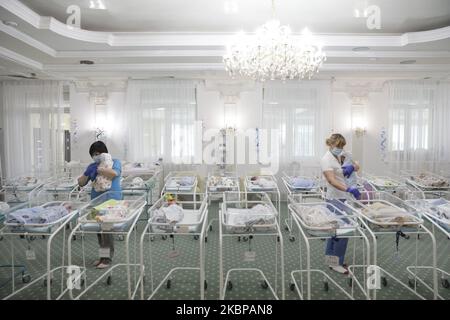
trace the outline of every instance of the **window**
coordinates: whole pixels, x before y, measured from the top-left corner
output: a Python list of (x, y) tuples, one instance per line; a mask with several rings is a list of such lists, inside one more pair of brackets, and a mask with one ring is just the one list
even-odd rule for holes
[(166, 163), (191, 163), (194, 157), (195, 147), (194, 141), (195, 137), (195, 123), (197, 110), (195, 82), (178, 80), (171, 81), (130, 81), (127, 93), (129, 136), (129, 161), (153, 161), (162, 157)]
[(329, 125), (330, 115), (329, 108), (329, 83), (317, 81), (309, 83), (272, 85), (264, 89), (263, 94), (263, 128), (268, 130), (277, 129), (280, 131), (280, 157), (282, 162), (290, 162), (311, 159), (320, 157), (323, 153), (324, 143), (327, 134), (326, 129)]
[(406, 151), (428, 150), (429, 146), (431, 111), (430, 107), (415, 108), (417, 107), (400, 107), (391, 108), (389, 116), (390, 120), (391, 139), (390, 142), (390, 149), (397, 152)]

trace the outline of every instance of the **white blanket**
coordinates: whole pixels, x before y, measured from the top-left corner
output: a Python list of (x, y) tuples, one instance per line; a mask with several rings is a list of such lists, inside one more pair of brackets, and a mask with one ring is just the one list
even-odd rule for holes
[(398, 208), (379, 202), (375, 202), (375, 203), (367, 205), (367, 207), (361, 211), (368, 217), (380, 223), (387, 223), (406, 224), (409, 222), (414, 222), (416, 221), (415, 217), (404, 209)]
[(259, 204), (250, 209), (227, 208), (228, 224), (238, 226), (268, 225), (275, 223), (276, 219), (276, 215), (272, 208), (268, 205)]

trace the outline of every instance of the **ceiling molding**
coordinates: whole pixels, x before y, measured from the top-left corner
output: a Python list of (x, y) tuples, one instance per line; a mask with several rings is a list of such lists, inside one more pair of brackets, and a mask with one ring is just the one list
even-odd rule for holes
[(15, 38), (41, 51), (42, 52), (54, 57), (57, 55), (57, 51), (43, 43), (13, 27), (8, 26), (4, 25), (6, 24), (0, 23), (0, 31), (4, 32), (10, 36)]
[[(181, 33), (163, 32), (157, 33), (153, 32), (117, 33), (91, 31), (69, 26), (51, 17), (42, 17), (17, 0), (0, 0), (0, 5), (7, 10), (38, 29), (44, 29), (49, 30), (64, 37), (87, 42), (101, 43), (116, 47), (125, 46), (133, 46), (137, 47), (148, 46), (217, 46), (222, 47), (226, 45), (234, 34), (232, 33)], [(335, 46), (346, 46), (350, 47), (361, 46), (368, 46), (375, 47), (379, 46), (394, 47), (400, 47), (414, 43), (423, 43), (450, 38), (450, 26), (433, 30), (407, 33), (399, 35), (357, 34), (358, 35), (320, 34), (315, 36), (323, 43), (324, 47)], [(295, 33), (294, 38), (301, 39), (301, 35)]]
[[(216, 70), (225, 71), (222, 63), (144, 63), (140, 64), (112, 64), (80, 65), (67, 64), (57, 65), (44, 65), (44, 70), (61, 72), (66, 71), (71, 72), (114, 71), (145, 71), (162, 70), (166, 71), (191, 70), (199, 71), (200, 70)], [(450, 71), (450, 65), (434, 64), (403, 65), (397, 64), (337, 64), (325, 63), (320, 70), (327, 71), (431, 71)]]
[(10, 50), (3, 47), (0, 47), (0, 57), (4, 58), (19, 64), (25, 67), (34, 69), (38, 70), (42, 70), (43, 69), (43, 65), (41, 63)]
[[(26, 34), (15, 28), (0, 23), (0, 31), (4, 32), (9, 35), (17, 39), (54, 58), (84, 58), (88, 56), (91, 58), (115, 58), (150, 57), (222, 57), (226, 49), (190, 49), (168, 50), (113, 50), (91, 51), (58, 51)], [(342, 51), (332, 50), (326, 50), (327, 57), (347, 57), (356, 58), (360, 57), (375, 58), (450, 58), (450, 51), (378, 51), (356, 52), (349, 50)]]
[[(221, 57), (225, 54), (225, 50), (216, 50), (201, 49), (197, 50), (119, 50), (97, 51), (56, 51), (56, 55), (53, 57), (62, 58), (83, 58), (87, 55), (92, 58), (121, 58), (144, 57)], [(450, 58), (450, 51), (380, 51), (356, 52), (349, 50), (343, 51), (327, 50), (326, 53), (327, 57), (345, 57), (356, 58), (360, 57), (375, 58)]]

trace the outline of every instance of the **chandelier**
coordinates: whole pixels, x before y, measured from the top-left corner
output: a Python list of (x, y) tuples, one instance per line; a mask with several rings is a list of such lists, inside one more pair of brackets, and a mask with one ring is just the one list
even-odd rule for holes
[[(314, 39), (311, 33), (305, 28), (303, 32), (301, 41), (298, 41), (291, 36), (291, 29), (287, 26), (282, 26), (278, 20), (272, 19), (257, 29), (255, 35), (247, 35), (242, 32), (238, 33), (234, 38), (232, 43), (227, 48), (227, 53), (223, 56), (223, 60), (226, 70), (232, 78), (239, 76), (247, 77), (257, 81), (263, 82), (267, 80), (289, 80), (306, 78), (311, 79), (314, 74), (318, 72), (323, 63), (326, 59), (326, 55), (322, 51), (321, 47)], [(273, 16), (275, 11), (274, 6), (274, 1), (272, 0), (272, 4)]]

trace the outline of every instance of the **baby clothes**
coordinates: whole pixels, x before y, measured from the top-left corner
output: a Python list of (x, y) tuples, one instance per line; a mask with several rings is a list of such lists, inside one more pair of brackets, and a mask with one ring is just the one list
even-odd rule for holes
[[(110, 189), (112, 184), (112, 180), (102, 175), (98, 174), (94, 182), (93, 183), (93, 187), (96, 192), (102, 192), (106, 191)], [(111, 155), (107, 153), (103, 153), (100, 155), (101, 159), (101, 160), (98, 166), (98, 168), (108, 169), (112, 169), (113, 165), (113, 161)]]

